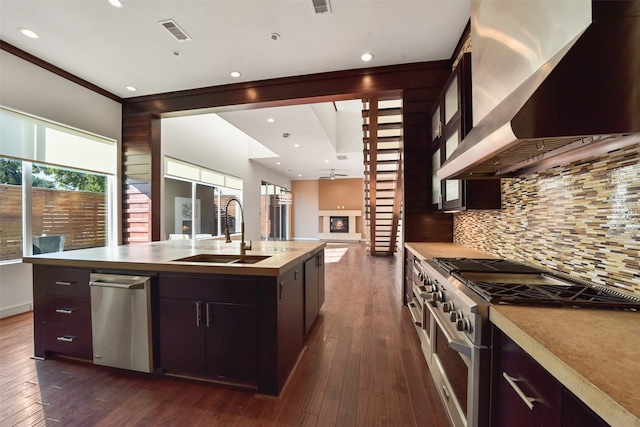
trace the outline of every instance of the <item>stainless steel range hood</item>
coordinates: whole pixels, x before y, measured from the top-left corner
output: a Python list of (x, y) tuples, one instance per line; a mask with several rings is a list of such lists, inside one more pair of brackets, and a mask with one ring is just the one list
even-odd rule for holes
[(515, 176), (562, 164), (640, 142), (640, 1), (604, 1), (576, 0), (527, 1), (473, 0), (472, 5), (472, 70), (474, 127), (438, 172), (439, 179), (468, 179)]

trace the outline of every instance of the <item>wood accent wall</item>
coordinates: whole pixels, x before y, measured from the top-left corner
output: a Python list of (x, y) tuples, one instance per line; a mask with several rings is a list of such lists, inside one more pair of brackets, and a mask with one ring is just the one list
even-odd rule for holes
[(431, 212), (431, 162), (428, 147), (428, 113), (451, 72), (451, 61), (437, 61), (333, 72), (211, 87), (127, 99), (123, 100), (123, 229), (123, 243), (159, 240), (161, 235), (159, 216), (160, 173), (161, 168), (159, 115), (182, 115), (221, 111), (237, 108), (253, 108), (311, 103), (348, 99), (361, 99), (372, 95), (399, 94), (404, 98), (405, 192), (404, 214), (405, 220), (404, 232), (406, 241), (452, 241), (453, 222), (450, 215)]
[(122, 224), (123, 244), (130, 244), (160, 240), (160, 202), (160, 175), (162, 158), (160, 152), (160, 117), (149, 114), (129, 118), (123, 121), (122, 148)]
[(432, 165), (430, 143), (430, 111), (441, 91), (430, 88), (404, 90), (403, 100), (404, 118), (404, 221), (403, 225), (404, 241), (453, 242), (453, 215), (433, 210), (434, 202), (432, 198)]

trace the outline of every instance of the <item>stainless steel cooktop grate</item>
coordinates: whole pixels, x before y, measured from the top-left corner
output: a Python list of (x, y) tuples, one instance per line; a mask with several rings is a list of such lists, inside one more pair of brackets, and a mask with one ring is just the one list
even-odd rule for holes
[(552, 285), (533, 285), (513, 283), (468, 282), (467, 286), (473, 290), (490, 303), (495, 304), (517, 304), (573, 306), (627, 309), (640, 309), (640, 299), (624, 296), (595, 285), (582, 284)]

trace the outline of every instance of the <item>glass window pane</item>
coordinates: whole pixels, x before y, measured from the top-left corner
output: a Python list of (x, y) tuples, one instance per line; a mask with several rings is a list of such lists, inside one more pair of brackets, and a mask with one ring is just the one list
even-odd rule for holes
[(32, 206), (32, 218), (33, 250), (34, 254), (76, 249), (106, 246), (108, 241), (108, 182), (106, 176), (43, 165), (34, 165), (31, 202)]
[[(241, 221), (242, 223), (241, 212), (238, 203), (234, 202), (230, 202), (226, 213), (229, 217), (225, 220), (225, 212), (222, 212), (223, 230), (224, 230), (228, 220), (229, 229), (231, 233), (236, 233), (241, 231)], [(220, 202), (223, 209), (225, 208), (230, 198), (235, 197), (242, 202), (242, 191), (222, 187), (224, 188), (220, 188)]]
[(164, 183), (164, 216), (165, 238), (169, 240), (184, 239), (190, 238), (192, 233), (192, 183), (185, 181), (168, 178), (165, 178)]
[(437, 172), (440, 167), (440, 148), (432, 155), (432, 204), (436, 204), (440, 202), (441, 192), (441, 182), (438, 177)]
[(196, 238), (205, 238), (220, 235), (219, 228), (219, 213), (216, 187), (197, 184), (196, 187), (196, 205), (199, 209), (196, 213)]
[(459, 108), (458, 85), (457, 76), (451, 82), (445, 93), (444, 107), (445, 117), (444, 123), (448, 124), (451, 119), (457, 112)]
[(261, 189), (261, 215), (260, 213), (261, 221), (261, 240), (268, 240), (267, 237), (269, 235), (268, 224), (268, 200), (269, 190), (271, 186), (267, 182), (262, 182)]
[(0, 261), (22, 258), (23, 253), (22, 229), (22, 162), (14, 160), (0, 158)]

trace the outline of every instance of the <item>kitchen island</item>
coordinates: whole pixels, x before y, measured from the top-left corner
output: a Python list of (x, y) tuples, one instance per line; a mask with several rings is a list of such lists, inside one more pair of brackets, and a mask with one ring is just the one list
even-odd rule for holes
[(261, 394), (279, 395), (302, 351), (304, 335), (317, 315), (324, 299), (324, 242), (254, 242), (252, 248), (243, 254), (237, 241), (228, 244), (218, 240), (178, 240), (109, 248), (95, 248), (25, 257), (23, 261), (34, 265), (34, 337), (36, 358), (44, 358), (53, 353), (88, 360), (92, 359), (92, 323), (89, 278), (92, 273), (144, 276), (151, 278), (151, 309), (153, 366), (156, 372), (239, 386), (254, 390)]

